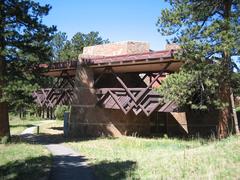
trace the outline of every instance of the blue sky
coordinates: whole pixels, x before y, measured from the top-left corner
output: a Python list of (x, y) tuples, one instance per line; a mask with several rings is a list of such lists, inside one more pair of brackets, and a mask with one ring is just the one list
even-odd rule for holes
[(69, 40), (75, 33), (80, 32), (87, 33), (91, 31), (99, 31), (101, 36), (104, 38), (108, 38), (111, 42), (124, 41), (129, 40), (146, 41), (150, 43), (150, 48), (154, 50), (160, 50), (164, 49), (166, 42), (166, 37), (164, 37), (159, 33), (157, 31), (156, 23), (162, 9), (168, 7), (168, 4), (163, 1), (165, 0), (67, 0), (37, 0), (42, 4), (49, 4), (53, 7), (48, 16), (44, 17), (43, 22), (49, 25), (56, 25), (59, 31), (66, 32)]

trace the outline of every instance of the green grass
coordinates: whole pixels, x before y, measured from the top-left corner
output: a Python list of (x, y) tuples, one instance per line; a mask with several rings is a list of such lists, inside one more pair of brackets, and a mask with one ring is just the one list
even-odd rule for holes
[(150, 139), (130, 137), (114, 138), (102, 138), (94, 140), (66, 143), (71, 147), (88, 158), (92, 166), (94, 166), (96, 174), (100, 179), (239, 179), (240, 177), (239, 171), (240, 163), (240, 137), (233, 136), (221, 141), (210, 142), (201, 139), (193, 140), (165, 139)]
[(0, 143), (0, 179), (3, 180), (29, 180), (36, 179), (34, 180), (40, 179), (43, 177), (47, 177), (48, 174), (50, 169), (51, 161), (51, 156), (47, 150), (40, 145), (33, 145), (22, 143), (11, 143), (13, 144), (1, 145)]
[(21, 141), (17, 135), (18, 135), (27, 128), (41, 123), (43, 121), (39, 118), (29, 116), (25, 119), (21, 119), (15, 116), (10, 115), (10, 127), (11, 135), (15, 135), (11, 138), (12, 142), (5, 144), (0, 144), (0, 180), (29, 180), (36, 179), (34, 180), (42, 179), (47, 177), (50, 170), (51, 162), (51, 156), (49, 152), (43, 146), (35, 144), (28, 144)]
[(25, 129), (33, 126), (36, 125), (40, 124), (43, 120), (40, 118), (28, 116), (26, 118), (20, 119), (19, 117), (12, 115), (11, 114), (9, 119), (11, 135), (17, 135), (24, 131)]

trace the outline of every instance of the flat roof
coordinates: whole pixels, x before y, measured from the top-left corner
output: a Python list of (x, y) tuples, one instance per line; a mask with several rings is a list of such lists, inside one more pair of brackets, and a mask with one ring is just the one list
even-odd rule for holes
[(94, 73), (101, 73), (106, 67), (111, 68), (114, 72), (119, 73), (138, 72), (142, 73), (147, 72), (157, 72), (164, 68), (166, 64), (170, 64), (166, 70), (166, 71), (173, 72), (178, 71), (183, 62), (175, 60), (173, 56), (176, 51), (170, 50), (165, 50), (163, 51), (156, 51), (144, 53), (113, 56), (103, 57), (92, 57), (94, 56), (83, 57), (79, 60), (71, 61), (62, 61), (49, 64), (41, 64), (40, 67), (47, 68), (46, 72), (42, 75), (56, 77), (60, 76), (69, 75), (74, 76), (76, 72), (77, 66), (83, 64), (87, 65), (91, 68), (93, 68)]

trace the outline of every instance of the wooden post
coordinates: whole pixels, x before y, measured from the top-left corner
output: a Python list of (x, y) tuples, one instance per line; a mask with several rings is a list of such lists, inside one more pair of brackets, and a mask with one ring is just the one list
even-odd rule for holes
[(52, 119), (52, 108), (51, 106), (49, 110), (50, 110), (49, 114), (50, 112), (50, 119)]
[(53, 107), (51, 111), (52, 117), (52, 119), (55, 119), (54, 110), (54, 109)]
[(21, 120), (22, 116), (22, 112), (20, 111), (22, 111), (20, 107), (19, 112), (19, 117)]
[(39, 134), (40, 130), (38, 125), (37, 128), (37, 134)]
[(47, 109), (47, 119), (49, 119), (49, 106)]
[(38, 117), (41, 117), (42, 113), (42, 107), (40, 107), (39, 110)]
[(42, 109), (42, 118), (44, 119), (45, 110), (43, 106)]
[(166, 116), (166, 134), (169, 135), (169, 134), (168, 131), (169, 133), (168, 128), (168, 123), (169, 113), (167, 111)]

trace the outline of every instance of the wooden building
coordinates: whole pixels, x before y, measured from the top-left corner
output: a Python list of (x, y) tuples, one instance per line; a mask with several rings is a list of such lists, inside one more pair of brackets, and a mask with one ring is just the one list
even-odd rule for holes
[(49, 69), (43, 75), (57, 77), (59, 80), (52, 88), (44, 89), (34, 92), (34, 96), (38, 104), (44, 109), (50, 110), (59, 104), (71, 104), (71, 110), (68, 125), (69, 135), (85, 137), (106, 135), (115, 136), (127, 135), (150, 136), (165, 134), (171, 135), (204, 134), (210, 134), (215, 132), (217, 123), (217, 116), (213, 115), (214, 112), (202, 113), (204, 112), (179, 112), (179, 110), (174, 102), (164, 102), (162, 97), (155, 90), (160, 86), (162, 81), (170, 74), (178, 71), (182, 64), (182, 62), (173, 58), (174, 54), (177, 51), (168, 46), (168, 50), (158, 51), (150, 51), (148, 43), (138, 42), (121, 42), (94, 46), (85, 48), (78, 61), (60, 62), (47, 65), (41, 65)]

